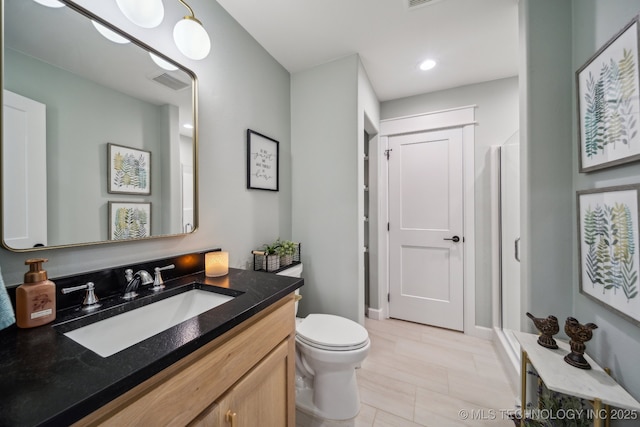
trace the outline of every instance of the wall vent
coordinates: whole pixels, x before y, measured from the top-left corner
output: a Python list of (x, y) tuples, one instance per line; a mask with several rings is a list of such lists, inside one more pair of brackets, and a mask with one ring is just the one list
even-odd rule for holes
[(407, 3), (408, 9), (412, 9), (433, 4), (441, 1), (443, 0), (407, 0)]
[(151, 79), (175, 91), (178, 91), (190, 87), (191, 84), (189, 82), (185, 82), (179, 79), (174, 77), (167, 73), (163, 73)]

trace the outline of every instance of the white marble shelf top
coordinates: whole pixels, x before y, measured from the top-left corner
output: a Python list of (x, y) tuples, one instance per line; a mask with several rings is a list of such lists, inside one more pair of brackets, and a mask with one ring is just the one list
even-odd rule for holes
[(521, 345), (523, 351), (527, 352), (528, 358), (548, 389), (592, 401), (598, 397), (605, 404), (624, 409), (640, 410), (640, 403), (623, 388), (594, 361), (585, 353), (585, 357), (593, 369), (585, 370), (574, 367), (564, 361), (564, 356), (570, 352), (570, 347), (567, 342), (556, 339), (559, 349), (554, 350), (542, 347), (537, 342), (538, 335), (515, 331), (514, 333)]

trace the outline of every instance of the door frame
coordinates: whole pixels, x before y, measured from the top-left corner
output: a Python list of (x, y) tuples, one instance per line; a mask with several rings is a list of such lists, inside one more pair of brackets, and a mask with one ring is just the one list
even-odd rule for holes
[(387, 225), (389, 219), (388, 208), (388, 164), (383, 154), (388, 148), (388, 137), (396, 135), (450, 128), (462, 128), (463, 158), (463, 183), (464, 211), (463, 222), (465, 243), (464, 248), (463, 278), (464, 284), (463, 299), (463, 329), (465, 334), (491, 339), (492, 335), (491, 329), (475, 325), (476, 316), (475, 277), (475, 158), (475, 105), (414, 115), (381, 120), (379, 138), (379, 171), (377, 183), (379, 191), (378, 204), (378, 245), (379, 249), (378, 274), (380, 281), (378, 300), (381, 310), (377, 313), (369, 313), (372, 318), (389, 318), (389, 303), (387, 299), (389, 292), (389, 247)]

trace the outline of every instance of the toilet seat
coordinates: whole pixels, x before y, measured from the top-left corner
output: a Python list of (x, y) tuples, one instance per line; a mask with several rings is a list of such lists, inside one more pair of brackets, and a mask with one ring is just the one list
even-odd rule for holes
[(326, 314), (311, 314), (296, 326), (296, 339), (300, 342), (314, 348), (331, 351), (345, 351), (361, 349), (367, 345), (369, 341), (367, 330), (359, 324), (348, 319), (338, 316)]

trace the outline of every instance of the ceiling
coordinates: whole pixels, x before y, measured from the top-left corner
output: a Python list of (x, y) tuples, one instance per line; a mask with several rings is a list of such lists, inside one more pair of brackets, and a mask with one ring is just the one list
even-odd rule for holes
[[(290, 72), (295, 73), (355, 53), (359, 55), (379, 100), (383, 101), (518, 75), (518, 0), (424, 0), (424, 5), (408, 8), (408, 0), (217, 0), (220, 5), (246, 29), (272, 56)], [(436, 68), (425, 72), (418, 69), (418, 63), (427, 58), (438, 61)]]
[[(148, 51), (133, 43), (121, 44), (113, 43), (98, 33), (88, 18), (69, 7), (61, 8), (44, 7), (36, 2), (19, 0), (4, 1), (4, 47), (19, 52), (103, 86), (156, 105), (172, 104), (178, 107), (180, 123), (193, 123), (193, 110), (192, 77), (182, 70), (168, 71), (159, 67), (149, 56)], [(179, 88), (171, 88), (159, 82), (167, 81), (167, 77), (185, 85)], [(180, 126), (180, 132), (187, 136), (192, 136), (192, 130)]]

